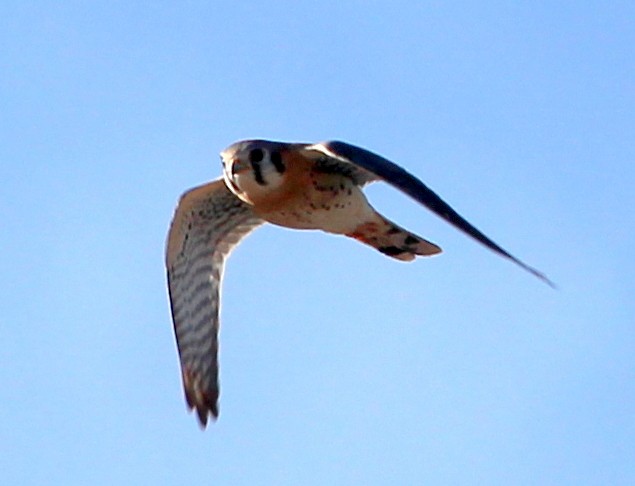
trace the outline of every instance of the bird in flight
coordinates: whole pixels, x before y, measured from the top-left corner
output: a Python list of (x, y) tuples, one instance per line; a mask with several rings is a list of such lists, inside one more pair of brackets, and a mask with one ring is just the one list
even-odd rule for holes
[(235, 143), (221, 153), (223, 177), (185, 192), (180, 199), (168, 233), (166, 255), (167, 277), (172, 316), (180, 360), (185, 397), (190, 409), (196, 409), (201, 426), (205, 427), (210, 416), (217, 419), (219, 394), (218, 371), (218, 348), (220, 289), (225, 259), (242, 238), (264, 222), (295, 229), (316, 229), (353, 238), (396, 260), (411, 261), (417, 256), (429, 256), (442, 252), (439, 246), (399, 226), (378, 213), (368, 202), (362, 190), (365, 185), (374, 181), (384, 181), (403, 192), (454, 226), (504, 258), (508, 259), (549, 285), (554, 285), (546, 276), (509, 253), (473, 226), (417, 178), (393, 162), (362, 148), (338, 140), (313, 144), (249, 140)]

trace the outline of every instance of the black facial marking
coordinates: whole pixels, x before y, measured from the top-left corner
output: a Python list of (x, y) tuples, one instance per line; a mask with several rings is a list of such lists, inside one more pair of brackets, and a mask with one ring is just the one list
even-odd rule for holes
[(408, 235), (405, 239), (405, 244), (408, 245), (412, 245), (417, 244), (420, 242), (419, 239), (416, 238), (410, 235)]
[(250, 163), (257, 163), (263, 160), (264, 156), (264, 151), (263, 153), (262, 149), (257, 148), (252, 150), (251, 150), (248, 155), (248, 156)]
[(385, 254), (389, 256), (396, 256), (401, 254), (405, 252), (406, 250), (399, 248), (395, 246), (388, 246), (384, 247), (379, 247), (378, 249), (380, 252)]
[(279, 151), (272, 151), (270, 155), (270, 159), (275, 168), (277, 172), (281, 174), (284, 173), (284, 172), (286, 168), (282, 160), (282, 157)]
[(267, 185), (262, 175), (262, 171), (260, 163), (264, 159), (264, 154), (263, 150), (259, 148), (256, 148), (249, 151), (248, 158), (254, 173), (254, 177), (256, 182), (260, 185)]
[(250, 161), (254, 174), (255, 181), (260, 185), (262, 186), (267, 185), (263, 177), (262, 172), (261, 166), (259, 161)]
[(391, 235), (399, 233), (403, 232), (402, 231), (401, 229), (395, 226), (392, 226), (387, 232), (387, 234)]

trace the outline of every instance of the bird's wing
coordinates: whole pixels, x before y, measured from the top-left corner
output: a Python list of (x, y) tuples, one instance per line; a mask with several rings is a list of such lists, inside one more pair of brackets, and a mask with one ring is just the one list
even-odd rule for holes
[(172, 316), (180, 359), (185, 396), (190, 408), (195, 408), (202, 426), (206, 425), (210, 413), (215, 419), (218, 415), (218, 347), (220, 288), (225, 259), (237, 243), (253, 229), (264, 222), (252, 212), (251, 207), (241, 201), (228, 190), (223, 180), (219, 179), (186, 192), (181, 198), (176, 209), (167, 238), (166, 261), (168, 285)]
[(476, 228), (465, 219), (420, 180), (399, 166), (383, 157), (362, 148), (339, 141), (329, 141), (311, 145), (307, 145), (303, 147), (309, 157), (317, 155), (316, 162), (326, 170), (331, 170), (348, 174), (360, 185), (377, 180), (383, 180), (411, 197), (454, 226), (498, 254), (510, 260), (553, 287), (554, 285), (545, 275), (509, 253)]

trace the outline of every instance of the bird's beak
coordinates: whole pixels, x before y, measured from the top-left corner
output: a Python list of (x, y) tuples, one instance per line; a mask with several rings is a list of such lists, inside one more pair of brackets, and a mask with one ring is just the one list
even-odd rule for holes
[(221, 153), (221, 157), (223, 164), (224, 171), (227, 175), (232, 177), (238, 173), (242, 172), (248, 168), (247, 164), (238, 157), (235, 150), (227, 150)]
[(231, 175), (234, 176), (249, 169), (250, 169), (250, 167), (248, 163), (244, 161), (239, 158), (232, 158), (229, 165), (230, 169)]

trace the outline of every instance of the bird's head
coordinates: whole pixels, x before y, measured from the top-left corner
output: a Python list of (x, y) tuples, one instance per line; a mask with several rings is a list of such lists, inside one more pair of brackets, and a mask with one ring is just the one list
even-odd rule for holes
[(259, 140), (248, 140), (234, 143), (221, 152), (221, 157), (223, 165), (223, 176), (227, 185), (232, 192), (243, 199), (251, 199), (252, 195), (265, 194), (280, 187), (286, 168), (282, 153), (290, 145), (285, 143)]

